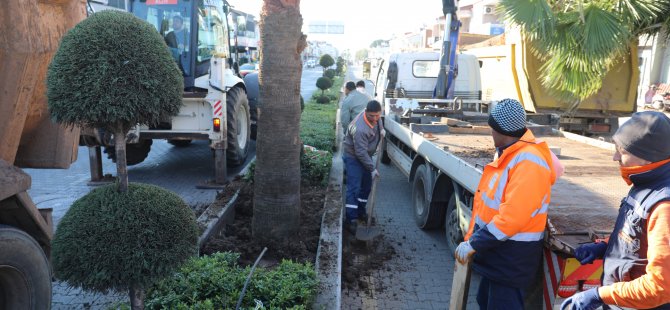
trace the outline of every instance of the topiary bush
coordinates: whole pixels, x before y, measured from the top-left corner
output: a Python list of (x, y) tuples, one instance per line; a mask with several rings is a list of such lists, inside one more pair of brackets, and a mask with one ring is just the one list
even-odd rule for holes
[(324, 74), (327, 68), (331, 66), (335, 63), (334, 59), (329, 54), (325, 54), (319, 58), (319, 65), (323, 67), (324, 71)]
[(64, 35), (59, 48), (49, 66), (47, 77), (47, 91), (49, 111), (56, 121), (67, 124), (87, 125), (112, 130), (117, 129), (108, 125), (120, 122), (132, 127), (137, 123), (153, 125), (158, 123), (162, 114), (176, 115), (182, 105), (183, 79), (182, 74), (167, 48), (165, 41), (152, 25), (126, 12), (106, 10), (94, 14), (82, 21)]
[(169, 275), (183, 262), (197, 253), (198, 230), (193, 213), (183, 200), (176, 194), (156, 186), (145, 184), (130, 183), (127, 193), (119, 193), (114, 184), (97, 188), (74, 202), (58, 226), (53, 241), (52, 261), (55, 277), (65, 281), (72, 286), (100, 292), (115, 291), (127, 291), (131, 285), (147, 287), (162, 278)]
[(46, 78), (48, 106), (52, 118), (59, 123), (84, 127), (101, 128), (114, 135), (115, 141), (114, 149), (108, 149), (116, 158), (119, 183), (119, 191), (123, 192), (127, 187), (128, 181), (125, 154), (125, 137), (130, 128), (137, 124), (155, 126), (162, 118), (177, 115), (182, 105), (182, 94), (184, 86), (182, 74), (167, 48), (165, 41), (152, 25), (129, 13), (111, 10), (106, 10), (93, 14), (82, 21), (64, 35), (58, 49), (49, 66)]
[(317, 103), (322, 104), (326, 104), (330, 103), (331, 99), (328, 96), (324, 95), (322, 96), (320, 96), (316, 98)]
[(322, 91), (322, 96), (324, 92), (331, 87), (332, 87), (333, 83), (331, 79), (327, 77), (319, 77), (316, 82), (316, 86)]
[[(179, 271), (170, 278), (160, 281), (149, 291), (146, 305), (146, 309), (234, 309), (251, 267), (242, 268), (237, 263), (240, 254), (225, 252), (221, 252), (198, 258), (193, 258), (181, 267)], [(314, 300), (318, 283), (314, 269), (311, 264), (302, 264), (284, 260), (277, 266), (271, 269), (267, 269), (260, 267), (255, 270), (243, 299), (241, 309), (254, 309), (257, 304), (255, 300), (261, 301), (265, 309), (309, 309)]]
[(336, 71), (333, 69), (327, 69), (324, 74), (325, 77), (327, 77), (332, 80), (336, 75)]

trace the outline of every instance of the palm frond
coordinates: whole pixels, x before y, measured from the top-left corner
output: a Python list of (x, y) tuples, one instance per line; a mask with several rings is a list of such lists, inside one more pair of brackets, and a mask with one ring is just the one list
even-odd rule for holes
[(533, 40), (551, 36), (554, 30), (556, 20), (551, 8), (545, 0), (501, 0), (499, 4), (505, 20), (521, 26), (523, 31), (534, 37)]

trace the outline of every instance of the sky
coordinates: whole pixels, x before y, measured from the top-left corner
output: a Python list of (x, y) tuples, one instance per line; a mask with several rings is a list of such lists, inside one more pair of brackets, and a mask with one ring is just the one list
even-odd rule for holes
[[(341, 39), (334, 39), (332, 43), (342, 50), (348, 48), (353, 51), (368, 47), (372, 41), (379, 39), (390, 39), (392, 34), (418, 30), (423, 24), (430, 25), (434, 23), (435, 19), (442, 15), (442, 0), (420, 0), (402, 1), (380, 0), (344, 0), (336, 1), (314, 0), (300, 0), (300, 8), (304, 27), (308, 24), (310, 20), (335, 20), (344, 22), (345, 32)], [(234, 8), (259, 17), (262, 4), (262, 0), (228, 0)], [(302, 31), (306, 33), (306, 27)]]

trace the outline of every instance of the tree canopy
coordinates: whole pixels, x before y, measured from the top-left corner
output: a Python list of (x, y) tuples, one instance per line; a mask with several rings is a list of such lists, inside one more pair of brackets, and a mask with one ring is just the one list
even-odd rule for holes
[(640, 34), (653, 34), (670, 24), (670, 0), (597, 0), (593, 1), (571, 0), (566, 1), (548, 0), (500, 0), (500, 6), (506, 19), (520, 26), (521, 30), (532, 43), (533, 52), (542, 59), (546, 61), (541, 70), (543, 85), (565, 99), (581, 100), (593, 95), (601, 88), (604, 75), (621, 57), (630, 52), (630, 48)]

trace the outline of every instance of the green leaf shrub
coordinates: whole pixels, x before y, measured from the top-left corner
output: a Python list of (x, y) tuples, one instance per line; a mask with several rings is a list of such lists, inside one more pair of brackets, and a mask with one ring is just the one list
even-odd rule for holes
[(300, 136), (303, 144), (315, 147), (320, 150), (333, 151), (335, 144), (335, 116), (337, 109), (337, 105), (333, 104), (324, 105), (311, 103), (313, 104), (307, 104), (301, 118), (301, 131)]
[[(212, 255), (191, 259), (185, 264), (171, 277), (159, 282), (147, 293), (146, 309), (234, 309), (251, 267), (242, 268), (237, 263), (240, 254), (225, 252), (220, 252)], [(270, 269), (259, 267), (255, 270), (243, 299), (242, 309), (253, 309), (256, 305), (255, 300), (261, 301), (265, 309), (309, 309), (316, 295), (317, 285), (316, 272), (311, 264), (302, 264), (284, 260), (277, 267)]]
[(177, 115), (182, 104), (183, 80), (181, 72), (168, 50), (165, 41), (152, 25), (126, 12), (107, 10), (96, 13), (85, 19), (65, 34), (47, 72), (47, 89), (48, 107), (53, 119), (59, 123), (80, 125), (113, 130), (115, 125), (122, 124), (127, 128), (138, 123), (148, 125), (157, 124), (162, 116)]
[(301, 156), (301, 175), (302, 181), (313, 186), (322, 186), (324, 187), (328, 185), (329, 176), (332, 163), (332, 153), (311, 147), (304, 147)]
[(146, 288), (161, 278), (169, 275), (184, 261), (197, 253), (198, 232), (193, 212), (179, 196), (169, 191), (156, 186), (146, 184), (130, 183), (126, 193), (118, 193), (116, 184), (112, 184), (97, 188), (74, 202), (58, 226), (52, 244), (53, 248), (52, 260), (55, 277), (65, 281), (72, 286), (100, 292), (115, 291), (126, 291), (132, 283)]

